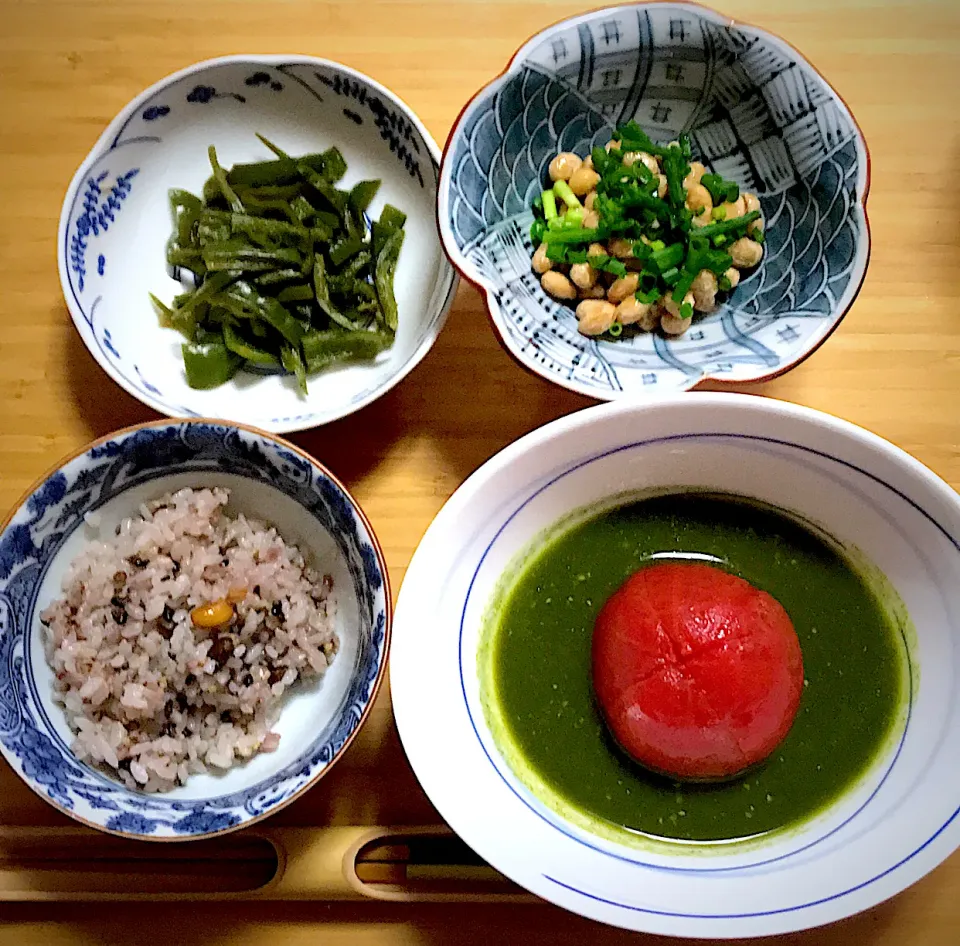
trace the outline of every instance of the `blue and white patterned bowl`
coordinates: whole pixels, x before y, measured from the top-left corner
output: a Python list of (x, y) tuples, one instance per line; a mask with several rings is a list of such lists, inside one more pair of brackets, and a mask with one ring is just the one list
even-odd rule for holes
[[(231, 830), (256, 822), (296, 798), (328, 771), (349, 745), (367, 715), (383, 676), (390, 641), (391, 601), (386, 564), (371, 526), (346, 490), (330, 473), (296, 447), (258, 431), (201, 419), (182, 423), (158, 422), (131, 428), (98, 441), (72, 457), (32, 489), (0, 532), (0, 752), (30, 787), (64, 813), (88, 825), (122, 835), (159, 840), (187, 840)], [(278, 751), (257, 756), (221, 775), (194, 775), (186, 785), (161, 795), (140, 794), (75, 758), (69, 747), (72, 737), (62, 709), (53, 702), (53, 675), (43, 654), (39, 614), (58, 594), (66, 565), (101, 528), (107, 535), (123, 517), (134, 514), (140, 503), (179, 487), (224, 485), (231, 489), (230, 508), (273, 523), (287, 540), (296, 543), (313, 562), (331, 574), (340, 591), (337, 625), (342, 649), (319, 684), (292, 691), (275, 728), (281, 737)], [(98, 524), (96, 531), (84, 520), (89, 512)]]
[[(464, 276), (482, 288), (501, 343), (523, 366), (571, 390), (606, 401), (632, 395), (662, 396), (710, 378), (736, 382), (766, 380), (798, 364), (830, 335), (853, 302), (865, 275), (870, 248), (865, 205), (869, 179), (868, 149), (851, 113), (823, 77), (788, 44), (762, 30), (740, 25), (708, 9), (689, 3), (640, 3), (592, 12), (545, 29), (520, 49), (505, 72), (470, 101), (448, 139), (440, 180), (439, 219), (445, 250)], [(699, 321), (679, 340), (644, 334), (629, 341), (599, 341), (579, 335), (573, 310), (547, 297), (531, 270), (530, 203), (547, 181), (547, 163), (561, 150), (586, 154), (592, 146), (606, 144), (614, 127), (633, 118), (656, 140), (667, 141), (686, 131), (703, 163), (758, 194), (767, 224), (766, 258), (718, 311)]]
[[(391, 92), (364, 75), (339, 64), (309, 57), (244, 55), (205, 61), (169, 76), (136, 97), (109, 125), (77, 172), (67, 191), (59, 225), (58, 260), (63, 293), (77, 329), (94, 358), (114, 381), (155, 410), (174, 417), (218, 417), (277, 432), (315, 427), (356, 411), (391, 389), (421, 361), (442, 329), (456, 290), (457, 275), (443, 254), (436, 232), (435, 210), (440, 151), (418, 117)], [(187, 386), (180, 353), (182, 339), (175, 330), (161, 328), (147, 294), (151, 292), (168, 304), (181, 286), (167, 271), (164, 247), (173, 227), (167, 192), (174, 187), (198, 193), (210, 172), (206, 149), (213, 143), (223, 166), (273, 157), (255, 136), (258, 131), (295, 155), (339, 146), (349, 164), (345, 185), (376, 177), (384, 182), (369, 212), (376, 218), (385, 202), (394, 204), (408, 213), (407, 232), (396, 275), (399, 327), (394, 346), (371, 363), (342, 366), (311, 377), (308, 397), (300, 397), (290, 376), (241, 373), (229, 383), (212, 391), (196, 391)]]

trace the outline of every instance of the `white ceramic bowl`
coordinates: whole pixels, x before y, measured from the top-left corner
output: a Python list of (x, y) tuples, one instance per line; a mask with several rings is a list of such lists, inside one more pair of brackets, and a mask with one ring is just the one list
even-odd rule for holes
[[(897, 893), (939, 864), (960, 844), (960, 501), (952, 489), (904, 452), (860, 428), (812, 410), (762, 398), (723, 394), (688, 394), (648, 406), (624, 404), (588, 408), (530, 433), (487, 462), (456, 491), (427, 531), (407, 572), (397, 606), (391, 669), (393, 703), (402, 743), (426, 792), (446, 821), (487, 861), (538, 895), (585, 916), (631, 929), (696, 937), (741, 937), (777, 934), (830, 922), (865, 909)], [(861, 550), (893, 585), (917, 631), (902, 640), (913, 670), (909, 704), (893, 739), (864, 777), (819, 815), (788, 831), (712, 851), (604, 835), (570, 813), (549, 789), (530, 790), (514, 771), (484, 718), (477, 666), (483, 616), (505, 571), (533, 540), (570, 513), (624, 493), (662, 487), (703, 488), (755, 497), (818, 524), (844, 546)]]
[[(117, 834), (153, 840), (189, 840), (250, 825), (292, 801), (324, 775), (346, 750), (365, 718), (383, 677), (389, 647), (391, 598), (384, 558), (371, 527), (343, 486), (325, 469), (295, 447), (257, 431), (209, 421), (149, 423), (111, 435), (88, 446), (34, 486), (0, 531), (0, 751), (12, 768), (41, 797), (80, 822)], [(113, 534), (114, 525), (137, 512), (139, 505), (177, 488), (221, 485), (231, 489), (229, 509), (273, 524), (287, 541), (298, 545), (313, 566), (333, 576), (338, 602), (337, 625), (341, 648), (326, 674), (317, 682), (290, 690), (275, 728), (281, 738), (277, 752), (260, 754), (222, 773), (197, 774), (171, 792), (147, 795), (127, 789), (121, 782), (75, 758), (70, 748), (73, 737), (62, 708), (53, 701), (53, 675), (45, 659), (39, 613), (58, 596), (66, 567), (88, 541)], [(84, 520), (95, 513), (95, 528)]]
[[(139, 95), (111, 122), (73, 178), (63, 204), (58, 235), (58, 260), (63, 292), (78, 332), (93, 356), (115, 382), (157, 411), (174, 417), (218, 417), (278, 432), (315, 427), (356, 411), (392, 388), (422, 360), (442, 328), (456, 289), (457, 276), (441, 251), (435, 212), (440, 151), (416, 115), (392, 93), (368, 77), (336, 63), (308, 57), (244, 55), (202, 62), (169, 76)], [(369, 212), (375, 219), (386, 202), (407, 212), (406, 235), (396, 275), (399, 326), (395, 345), (372, 363), (343, 366), (310, 377), (308, 397), (300, 397), (290, 376), (241, 373), (216, 390), (198, 391), (187, 386), (177, 331), (160, 328), (148, 292), (168, 303), (182, 289), (168, 272), (164, 248), (173, 227), (167, 192), (176, 187), (199, 193), (210, 171), (206, 149), (215, 144), (222, 166), (272, 157), (255, 135), (258, 131), (292, 154), (321, 151), (336, 144), (349, 165), (342, 187), (374, 177), (384, 182)]]

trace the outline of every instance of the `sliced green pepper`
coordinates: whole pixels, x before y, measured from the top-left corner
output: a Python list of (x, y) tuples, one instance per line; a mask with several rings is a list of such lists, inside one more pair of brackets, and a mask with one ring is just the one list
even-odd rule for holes
[(394, 337), (392, 333), (381, 331), (338, 331), (314, 331), (306, 333), (302, 340), (302, 347), (308, 370), (312, 373), (335, 363), (360, 359), (366, 360), (374, 358), (378, 354), (392, 345)]
[[(296, 219), (301, 225), (305, 225), (316, 217), (317, 211), (302, 194), (298, 194), (293, 200), (289, 202), (289, 206)], [(339, 222), (335, 220), (333, 224), (328, 224), (328, 229), (332, 230)]]
[(166, 306), (152, 292), (149, 296), (158, 314), (159, 322), (162, 327), (167, 327), (176, 329), (189, 341), (193, 340), (196, 330), (197, 321), (192, 311), (181, 312)]
[(203, 208), (200, 199), (186, 191), (179, 189), (172, 189), (169, 194), (171, 209), (173, 213), (177, 228), (177, 242), (182, 246), (188, 246), (193, 240), (193, 229)]
[(332, 183), (336, 183), (345, 175), (347, 168), (346, 162), (338, 148), (332, 146), (324, 152), (321, 156), (323, 160), (323, 175)]
[(306, 373), (306, 367), (302, 358), (298, 347), (283, 345), (280, 350), (281, 352), (281, 362), (286, 370), (294, 374), (297, 380), (298, 390), (305, 396), (307, 392)]
[(211, 389), (221, 385), (233, 377), (243, 360), (240, 356), (229, 350), (222, 341), (205, 341), (197, 343), (186, 343), (181, 346), (187, 382), (190, 387), (196, 389)]
[(407, 218), (405, 214), (392, 205), (386, 204), (381, 212), (380, 219), (372, 225), (372, 251), (374, 256), (378, 257), (386, 241), (393, 232), (403, 228)]
[(394, 279), (400, 251), (402, 246), (405, 234), (403, 230), (397, 229), (390, 235), (377, 257), (374, 278), (377, 293), (386, 326), (392, 331), (396, 331), (398, 324), (398, 312), (394, 289)]
[(299, 269), (285, 268), (286, 269), (273, 270), (262, 273), (256, 275), (256, 282), (258, 287), (263, 288), (271, 287), (271, 291), (275, 291), (277, 286), (283, 286), (292, 282), (302, 282), (302, 274)]
[(365, 212), (376, 195), (381, 185), (381, 180), (359, 181), (351, 190), (349, 198), (349, 206), (357, 215), (361, 215)]
[[(308, 154), (294, 160), (287, 156), (277, 160), (234, 165), (227, 174), (227, 182), (238, 187), (254, 187), (277, 186), (293, 184), (299, 181), (300, 176), (296, 166), (298, 161), (319, 172), (324, 170), (326, 162), (323, 154)], [(266, 139), (261, 139), (266, 144)]]
[(364, 243), (362, 239), (358, 237), (346, 237), (333, 244), (329, 253), (331, 262), (336, 266), (340, 266), (363, 249)]
[(270, 297), (261, 296), (249, 283), (238, 281), (224, 295), (240, 302), (256, 315), (271, 325), (292, 345), (298, 345), (303, 334), (303, 330), (297, 320), (277, 300)]
[(206, 269), (201, 253), (195, 249), (189, 248), (183, 248), (176, 244), (168, 245), (166, 256), (167, 261), (169, 265), (183, 267), (194, 271)]
[(361, 181), (346, 191), (335, 186), (348, 170), (339, 149), (294, 158), (266, 139), (261, 139), (278, 159), (222, 169), (214, 147), (208, 150), (212, 173), (203, 188), (203, 200), (182, 190), (169, 194), (175, 225), (166, 251), (170, 264), (193, 270), (196, 288), (180, 294), (169, 308), (153, 297), (161, 324), (180, 330), (188, 340), (183, 357), (190, 385), (210, 388), (230, 378), (240, 364), (281, 365), (297, 376), (298, 389), (305, 393), (309, 351), (309, 370), (352, 358), (370, 358), (391, 344), (397, 321), (393, 284), (406, 215), (387, 204), (376, 223), (368, 228), (365, 215), (379, 189), (380, 181)]
[(280, 363), (277, 357), (265, 349), (259, 347), (243, 338), (229, 321), (223, 324), (223, 339), (226, 347), (232, 352), (249, 362), (260, 365), (276, 365)]
[(182, 305), (178, 307), (178, 311), (184, 313), (192, 310), (204, 302), (210, 302), (213, 297), (227, 286), (236, 278), (231, 272), (219, 272), (208, 276), (200, 287), (194, 291)]
[(298, 169), (306, 183), (322, 196), (325, 201), (341, 216), (346, 212), (348, 203), (348, 194), (334, 187), (332, 183), (323, 176), (304, 165), (298, 165)]
[(295, 225), (301, 222), (293, 209), (289, 200), (278, 198), (263, 198), (247, 192), (242, 198), (248, 212), (255, 211), (265, 216), (258, 216), (257, 219), (270, 220), (265, 215), (271, 211), (284, 216), (288, 222)]
[(313, 278), (316, 300), (321, 309), (336, 323), (347, 329), (354, 329), (354, 324), (342, 314), (332, 300), (324, 263), (321, 254), (316, 254), (313, 271)]
[(225, 171), (220, 165), (217, 156), (215, 146), (210, 145), (208, 149), (208, 156), (213, 171), (213, 175), (222, 193), (234, 212), (242, 213), (246, 212), (244, 206), (228, 181)]
[(277, 299), (282, 303), (286, 302), (303, 301), (312, 301), (315, 296), (313, 288), (305, 284), (298, 284), (283, 288), (277, 295)]
[(301, 264), (302, 254), (294, 248), (278, 247), (272, 250), (250, 244), (242, 240), (233, 239), (220, 243), (206, 245), (202, 251), (202, 259), (210, 271), (233, 270), (260, 270), (277, 268)]

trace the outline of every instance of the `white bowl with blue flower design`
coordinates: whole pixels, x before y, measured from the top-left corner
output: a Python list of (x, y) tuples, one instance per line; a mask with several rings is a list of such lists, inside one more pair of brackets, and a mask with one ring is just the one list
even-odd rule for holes
[[(85, 824), (117, 834), (154, 840), (190, 840), (240, 828), (263, 818), (294, 800), (332, 768), (358, 732), (376, 695), (384, 673), (390, 639), (391, 601), (386, 564), (371, 526), (348, 492), (329, 472), (297, 448), (259, 431), (214, 421), (149, 423), (113, 434), (86, 447), (31, 489), (0, 531), (0, 751), (11, 767), (34, 791), (64, 813)], [(87, 542), (137, 512), (139, 505), (174, 489), (220, 485), (231, 489), (230, 509), (270, 522), (314, 564), (332, 575), (338, 594), (337, 628), (341, 650), (320, 682), (291, 691), (274, 730), (281, 736), (277, 752), (259, 755), (220, 774), (196, 774), (183, 785), (161, 795), (134, 792), (106, 773), (78, 760), (69, 747), (73, 738), (62, 707), (54, 701), (53, 672), (45, 660), (39, 614), (59, 593), (66, 568)]]
[[(95, 359), (112, 379), (151, 408), (172, 417), (217, 417), (280, 433), (321, 425), (360, 409), (391, 389), (424, 358), (443, 326), (456, 290), (457, 276), (444, 255), (437, 234), (435, 213), (440, 150), (410, 107), (373, 79), (339, 64), (311, 57), (242, 55), (201, 62), (161, 80), (131, 101), (106, 129), (73, 178), (63, 203), (58, 236), (58, 261), (63, 293), (78, 332)], [(348, 164), (344, 187), (363, 179), (380, 178), (382, 185), (369, 211), (376, 218), (386, 202), (407, 212), (406, 235), (394, 281), (400, 320), (394, 345), (372, 362), (343, 365), (311, 376), (308, 396), (300, 396), (290, 375), (241, 373), (220, 388), (200, 391), (187, 386), (177, 331), (160, 327), (148, 293), (168, 304), (183, 289), (166, 264), (166, 243), (173, 229), (168, 194), (173, 187), (199, 193), (209, 173), (208, 145), (215, 145), (223, 166), (273, 157), (255, 136), (260, 132), (293, 155), (339, 147)]]
[[(711, 379), (745, 383), (770, 379), (798, 364), (828, 338), (854, 301), (866, 273), (870, 245), (865, 206), (869, 180), (869, 157), (865, 141), (848, 108), (827, 82), (790, 44), (693, 3), (623, 4), (562, 21), (535, 35), (515, 54), (505, 72), (480, 91), (465, 108), (449, 137), (440, 176), (439, 219), (444, 248), (461, 273), (484, 292), (494, 328), (504, 346), (524, 367), (571, 390), (605, 401), (631, 396), (660, 397)], [(681, 339), (651, 333), (612, 342), (579, 335), (573, 308), (546, 295), (531, 268), (531, 202), (548, 180), (547, 165), (558, 152), (586, 153), (610, 140), (612, 129), (632, 119), (661, 143), (687, 132), (696, 155), (710, 169), (758, 194), (767, 227), (764, 261), (713, 314), (699, 319)]]

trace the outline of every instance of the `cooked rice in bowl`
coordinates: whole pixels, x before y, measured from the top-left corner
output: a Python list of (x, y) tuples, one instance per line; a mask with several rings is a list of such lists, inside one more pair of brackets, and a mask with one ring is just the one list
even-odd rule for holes
[(63, 595), (42, 612), (45, 655), (55, 675), (55, 698), (62, 706), (75, 739), (72, 748), (78, 758), (105, 767), (129, 788), (149, 792), (165, 791), (185, 783), (191, 774), (228, 769), (237, 762), (278, 748), (280, 736), (271, 729), (278, 718), (284, 693), (302, 681), (317, 681), (334, 659), (340, 644), (335, 628), (336, 604), (331, 577), (309, 568), (297, 546), (288, 545), (272, 526), (242, 516), (227, 515), (228, 489), (182, 489), (140, 507), (140, 515), (123, 520), (112, 537), (89, 543), (69, 566), (62, 582)]

